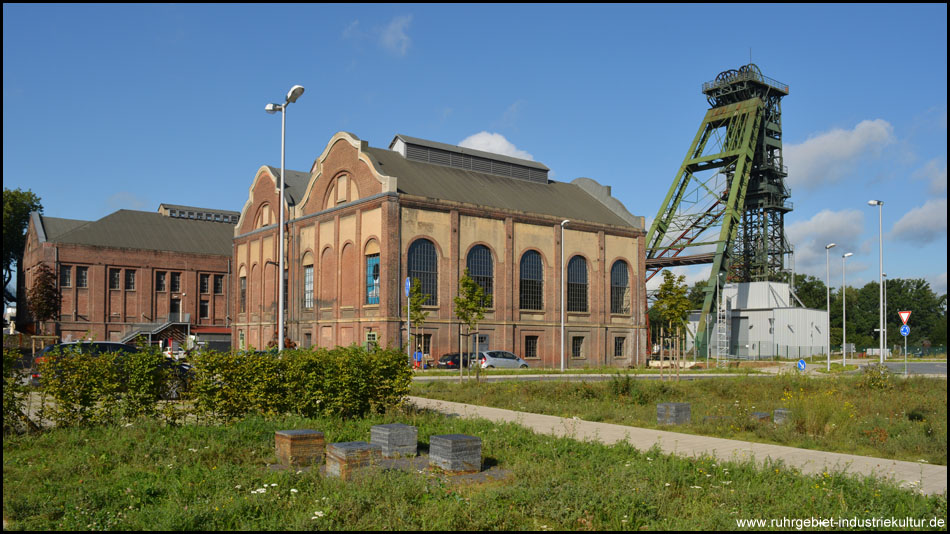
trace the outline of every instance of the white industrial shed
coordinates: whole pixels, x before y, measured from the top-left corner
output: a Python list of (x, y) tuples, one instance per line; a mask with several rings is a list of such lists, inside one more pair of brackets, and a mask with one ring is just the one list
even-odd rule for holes
[[(796, 359), (812, 355), (825, 353), (825, 335), (827, 324), (827, 311), (798, 307), (788, 284), (775, 282), (754, 282), (750, 283), (728, 284), (723, 288), (726, 323), (726, 345), (724, 351), (729, 357), (755, 359), (788, 358)], [(713, 313), (708, 319), (712, 325), (707, 331), (709, 335), (710, 358), (716, 357), (718, 343), (715, 323), (717, 314)], [(691, 313), (689, 320), (689, 330), (694, 333), (698, 325), (699, 311)], [(692, 351), (692, 339), (687, 342), (688, 350)], [(706, 354), (697, 354), (697, 358), (705, 358)]]

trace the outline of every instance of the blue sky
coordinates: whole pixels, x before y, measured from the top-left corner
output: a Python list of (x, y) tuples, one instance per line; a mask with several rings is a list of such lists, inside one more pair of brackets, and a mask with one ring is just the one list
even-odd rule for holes
[[(349, 131), (376, 147), (386, 147), (396, 133), (529, 157), (550, 167), (555, 181), (587, 176), (609, 186), (632, 213), (653, 220), (708, 106), (700, 88), (722, 71), (752, 62), (791, 89), (783, 104), (783, 140), (794, 209), (786, 218), (786, 231), (796, 249), (795, 270), (825, 278), (825, 243), (838, 242), (832, 258), (832, 285), (841, 285), (841, 253), (854, 251), (847, 264), (849, 286), (878, 278), (878, 213), (866, 201), (883, 198), (885, 270), (890, 278), (925, 278), (938, 292), (947, 292), (947, 5), (472, 5), (19, 5), (3, 4), (3, 186), (28, 189), (40, 195), (47, 216), (94, 220), (121, 208), (153, 211), (163, 202), (240, 211), (258, 166), (280, 164), (280, 116), (264, 113), (265, 104), (280, 101), (293, 84), (307, 89), (287, 115), (287, 168), (307, 171), (335, 131)], [(691, 282), (706, 276), (708, 266), (681, 270)]]

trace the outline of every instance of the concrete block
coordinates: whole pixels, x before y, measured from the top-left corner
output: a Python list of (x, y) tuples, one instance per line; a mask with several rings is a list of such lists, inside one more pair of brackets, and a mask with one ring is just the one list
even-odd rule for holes
[(773, 422), (776, 424), (783, 424), (789, 421), (791, 417), (791, 410), (785, 409), (775, 409), (773, 416)]
[(301, 430), (284, 430), (275, 432), (275, 444), (277, 458), (282, 465), (289, 466), (307, 466), (315, 464), (323, 464), (325, 452), (324, 433), (313, 430), (303, 429)]
[(354, 472), (360, 468), (367, 467), (379, 462), (382, 450), (380, 446), (360, 441), (352, 442), (331, 443), (327, 447), (327, 455), (326, 474), (346, 480), (350, 479)]
[(394, 424), (378, 425), (371, 427), (371, 443), (381, 445), (383, 457), (387, 458), (416, 456), (417, 452), (417, 438), (418, 432), (416, 427), (399, 423)]
[(691, 422), (691, 407), (690, 403), (661, 403), (657, 405), (657, 424), (687, 424)]
[(751, 412), (750, 417), (759, 421), (768, 422), (771, 418), (771, 414), (767, 412)]
[(481, 438), (460, 434), (450, 434), (448, 435), (438, 435), (430, 437), (430, 447), (429, 454), (430, 464), (452, 473), (475, 473), (481, 471)]

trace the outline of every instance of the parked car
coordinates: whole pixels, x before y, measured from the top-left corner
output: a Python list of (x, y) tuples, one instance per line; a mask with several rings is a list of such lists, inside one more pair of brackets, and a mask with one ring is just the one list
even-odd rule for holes
[(499, 351), (487, 351), (479, 352), (479, 363), (482, 368), (528, 368), (529, 364), (523, 359), (508, 351)]
[[(436, 367), (440, 369), (459, 369), (459, 352), (442, 355)], [(469, 353), (464, 353), (464, 357), (463, 360), (465, 367), (470, 367), (470, 362), (471, 358)]]
[[(35, 356), (31, 378), (32, 386), (39, 386), (41, 377), (39, 370), (40, 365), (50, 359), (77, 353), (95, 355), (110, 353), (115, 353), (119, 355), (118, 361), (121, 366), (121, 356), (140, 352), (139, 348), (133, 345), (115, 342), (68, 342), (47, 346)], [(172, 400), (180, 398), (181, 391), (186, 391), (194, 374), (190, 364), (168, 358), (163, 358), (162, 367), (171, 371), (171, 377), (168, 389), (163, 398)]]

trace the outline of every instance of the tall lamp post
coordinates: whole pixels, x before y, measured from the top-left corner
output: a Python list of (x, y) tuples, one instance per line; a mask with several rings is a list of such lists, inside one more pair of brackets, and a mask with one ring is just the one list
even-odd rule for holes
[(884, 320), (882, 333), (883, 339), (883, 345), (886, 350), (889, 350), (887, 339), (886, 321), (887, 313), (887, 292), (886, 288), (887, 284), (887, 273), (882, 273), (884, 287), (883, 290), (883, 314)]
[(842, 295), (843, 317), (843, 336), (842, 340), (843, 356), (842, 366), (844, 367), (846, 364), (847, 347), (846, 340), (846, 294), (845, 271), (845, 259), (854, 254), (849, 252), (842, 256)]
[(883, 201), (879, 200), (869, 200), (868, 205), (873, 206), (875, 205), (879, 207), (879, 265), (880, 269), (879, 288), (879, 326), (880, 364), (883, 365), (884, 361), (884, 297), (883, 280), (884, 274), (883, 267), (883, 245), (882, 222), (882, 213)]
[(830, 270), (829, 253), (830, 249), (836, 246), (835, 242), (826, 245), (826, 311), (826, 342), (827, 364), (827, 371), (830, 372)]
[(271, 114), (281, 111), (282, 116), (281, 139), (281, 167), (279, 189), (280, 200), (279, 221), (279, 245), (278, 252), (279, 256), (278, 277), (279, 282), (278, 299), (278, 351), (282, 352), (284, 348), (284, 226), (285, 153), (285, 130), (286, 108), (288, 104), (293, 103), (304, 93), (304, 86), (294, 85), (287, 94), (284, 104), (266, 104), (265, 111)]
[(561, 298), (561, 314), (560, 335), (561, 347), (560, 362), (561, 372), (565, 372), (565, 347), (564, 343), (565, 337), (565, 316), (566, 294), (567, 282), (564, 276), (565, 269), (564, 260), (565, 253), (564, 232), (564, 228), (571, 220), (564, 220), (560, 223), (561, 229), (561, 280), (562, 287)]

